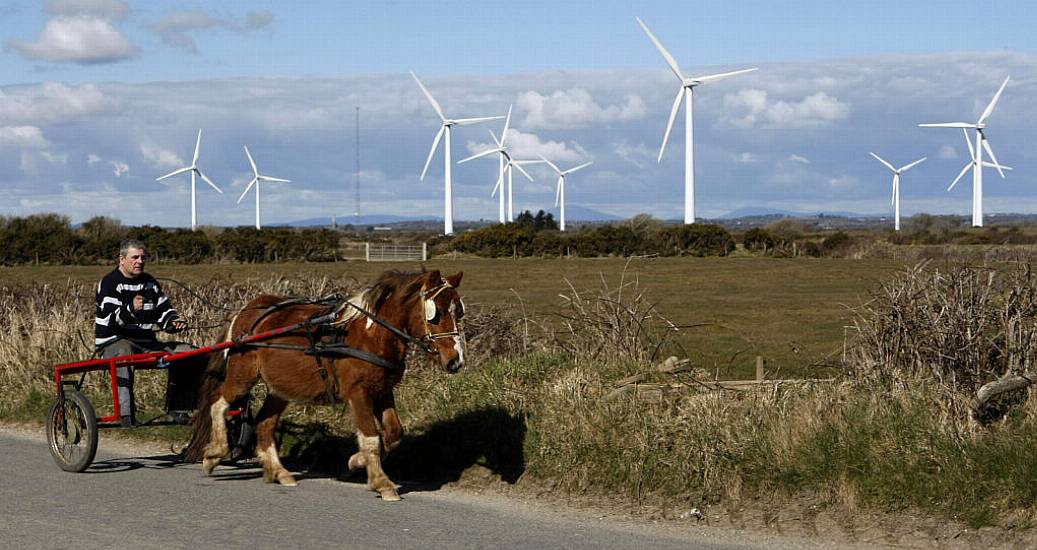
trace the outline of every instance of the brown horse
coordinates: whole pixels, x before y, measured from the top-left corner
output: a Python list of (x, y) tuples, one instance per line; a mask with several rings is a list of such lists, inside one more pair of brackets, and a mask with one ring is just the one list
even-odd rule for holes
[[(463, 337), (457, 324), (465, 312), (458, 290), (463, 273), (441, 278), (440, 272), (406, 273), (391, 271), (382, 274), (375, 284), (348, 300), (374, 315), (374, 320), (345, 302), (331, 311), (335, 321), (323, 327), (323, 337), (378, 357), (313, 357), (300, 350), (313, 344), (315, 336), (303, 329), (261, 342), (268, 347), (236, 347), (212, 356), (203, 383), (192, 439), (184, 456), (189, 461), (202, 461), (205, 474), (210, 475), (220, 460), (228, 455), (225, 414), (230, 404), (245, 399), (254, 385), (261, 379), (267, 384), (268, 395), (255, 417), (257, 441), (256, 447), (266, 481), (294, 487), (296, 480), (280, 463), (274, 439), (276, 424), (290, 401), (311, 402), (348, 401), (356, 427), (359, 451), (347, 460), (351, 471), (366, 467), (368, 488), (379, 493), (384, 500), (400, 500), (395, 486), (382, 469), (382, 447), (387, 454), (399, 444), (403, 432), (395, 407), (393, 389), (401, 380), (409, 340), (437, 359), (446, 372), (455, 373), (464, 363)], [(226, 340), (292, 325), (329, 312), (329, 305), (290, 303), (280, 296), (263, 295), (251, 301), (229, 323)], [(398, 334), (379, 323), (379, 319), (402, 332)]]

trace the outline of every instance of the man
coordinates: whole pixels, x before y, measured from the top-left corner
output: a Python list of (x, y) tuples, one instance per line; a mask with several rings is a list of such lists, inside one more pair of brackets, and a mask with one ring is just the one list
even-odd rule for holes
[[(102, 358), (157, 351), (178, 352), (193, 349), (190, 345), (173, 342), (161, 342), (156, 339), (155, 331), (179, 332), (187, 328), (187, 324), (172, 306), (155, 279), (144, 271), (147, 255), (146, 246), (139, 240), (126, 240), (121, 243), (117, 268), (103, 277), (99, 283), (96, 296), (95, 331), (95, 345)], [(135, 426), (135, 406), (133, 392), (134, 375), (131, 367), (119, 367), (116, 374), (122, 427)]]

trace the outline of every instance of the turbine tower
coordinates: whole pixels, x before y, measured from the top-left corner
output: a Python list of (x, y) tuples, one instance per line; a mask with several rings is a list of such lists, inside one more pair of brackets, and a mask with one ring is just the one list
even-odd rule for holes
[[(993, 167), (997, 170), (1002, 179), (1006, 178), (1003, 170), (1012, 168), (1000, 165), (985, 135), (986, 122), (993, 110), (1008, 82), (1011, 77), (1006, 77), (1002, 84), (979, 118), (976, 123), (955, 122), (943, 123), (919, 124), (919, 127), (961, 128), (963, 132), (970, 151), (970, 160), (948, 188), (949, 192), (970, 168), (972, 169), (973, 183), (972, 212), (972, 227), (983, 227), (982, 187), (983, 183), (982, 178), (983, 167)], [(967, 129), (976, 129), (974, 147), (969, 137)], [(992, 162), (983, 161), (983, 150), (989, 155)]]
[(222, 190), (215, 184), (198, 168), (197, 163), (200, 151), (201, 129), (199, 129), (197, 136), (196, 145), (191, 165), (174, 171), (155, 179), (158, 181), (187, 172), (191, 172), (191, 229), (195, 230), (197, 225), (196, 206), (196, 176), (200, 177), (220, 194), (222, 194)]
[(744, 69), (730, 72), (693, 77), (684, 76), (672, 55), (668, 52), (640, 18), (634, 17), (637, 21), (681, 83), (680, 88), (672, 106), (670, 115), (658, 157), (657, 162), (661, 161), (672, 127), (680, 107), (681, 99), (685, 100), (685, 187), (684, 210), (684, 224), (691, 224), (695, 222), (694, 201), (694, 167), (693, 144), (693, 89), (698, 85), (757, 70), (757, 68)]
[(559, 227), (561, 231), (565, 231), (565, 191), (564, 187), (565, 183), (565, 177), (569, 174), (593, 164), (592, 161), (577, 166), (564, 171), (560, 169), (554, 164), (541, 155), (540, 158), (558, 173), (555, 207), (560, 207), (560, 222)]
[(899, 168), (894, 168), (892, 164), (883, 159), (873, 152), (868, 153), (888, 168), (893, 172), (892, 195), (891, 204), (894, 208), (895, 214), (895, 231), (900, 231), (900, 174), (921, 163), (928, 158), (924, 157)]
[(254, 176), (240, 197), (237, 202), (240, 203), (251, 189), (255, 185), (255, 210), (256, 220), (255, 225), (257, 230), (261, 228), (260, 205), (260, 181), (268, 181), (289, 183), (291, 180), (262, 175), (258, 171), (256, 164), (247, 147), (248, 146), (244, 146), (245, 152), (251, 166)]
[(444, 138), (444, 165), (445, 177), (444, 200), (444, 234), (449, 235), (453, 233), (452, 187), (451, 172), (451, 128), (455, 125), (465, 125), (505, 118), (501, 116), (473, 118), (449, 119), (445, 116), (439, 104), (418, 78), (415, 73), (411, 71), (412, 76), (436, 112), (441, 121), (441, 127), (435, 137), (429, 154), (420, 178), (423, 181), (433, 156), (439, 144), (440, 140)]

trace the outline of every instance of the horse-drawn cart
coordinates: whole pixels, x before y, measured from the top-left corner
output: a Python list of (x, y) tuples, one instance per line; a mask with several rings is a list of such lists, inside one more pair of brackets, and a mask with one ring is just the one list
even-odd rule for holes
[[(48, 411), (46, 430), (50, 452), (60, 468), (70, 472), (81, 472), (90, 466), (95, 456), (98, 442), (98, 427), (118, 427), (121, 411), (116, 382), (116, 368), (131, 367), (138, 369), (179, 369), (181, 361), (232, 348), (246, 346), (303, 328), (329, 323), (333, 316), (321, 316), (299, 323), (180, 353), (152, 352), (67, 363), (55, 365), (54, 376), (56, 395)], [(81, 390), (87, 373), (107, 371), (109, 375), (113, 407), (112, 414), (98, 418), (92, 405)], [(247, 405), (227, 410), (229, 443), (233, 459), (245, 452), (251, 438), (251, 426)], [(171, 400), (167, 394), (167, 410)], [(74, 379), (75, 374), (83, 375)]]

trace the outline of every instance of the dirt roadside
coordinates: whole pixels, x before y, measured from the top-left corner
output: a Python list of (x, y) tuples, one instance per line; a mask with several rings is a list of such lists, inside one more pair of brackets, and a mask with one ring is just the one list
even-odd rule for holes
[[(546, 513), (586, 524), (598, 523), (655, 533), (702, 538), (719, 543), (756, 545), (772, 548), (871, 548), (966, 549), (1037, 548), (1036, 530), (1001, 527), (968, 528), (962, 523), (910, 513), (882, 513), (824, 506), (811, 499), (741, 502), (736, 509), (721, 505), (696, 508), (674, 509), (632, 505), (627, 501), (616, 498), (563, 495), (549, 487), (528, 483), (507, 484), (491, 471), (481, 466), (471, 466), (457, 482), (448, 483), (435, 492), (436, 498), (477, 503), (516, 515), (541, 515)], [(170, 452), (170, 443), (132, 438), (115, 431), (101, 432), (101, 448), (110, 451), (165, 454)], [(44, 442), (41, 426), (29, 424), (0, 424), (0, 435)]]

